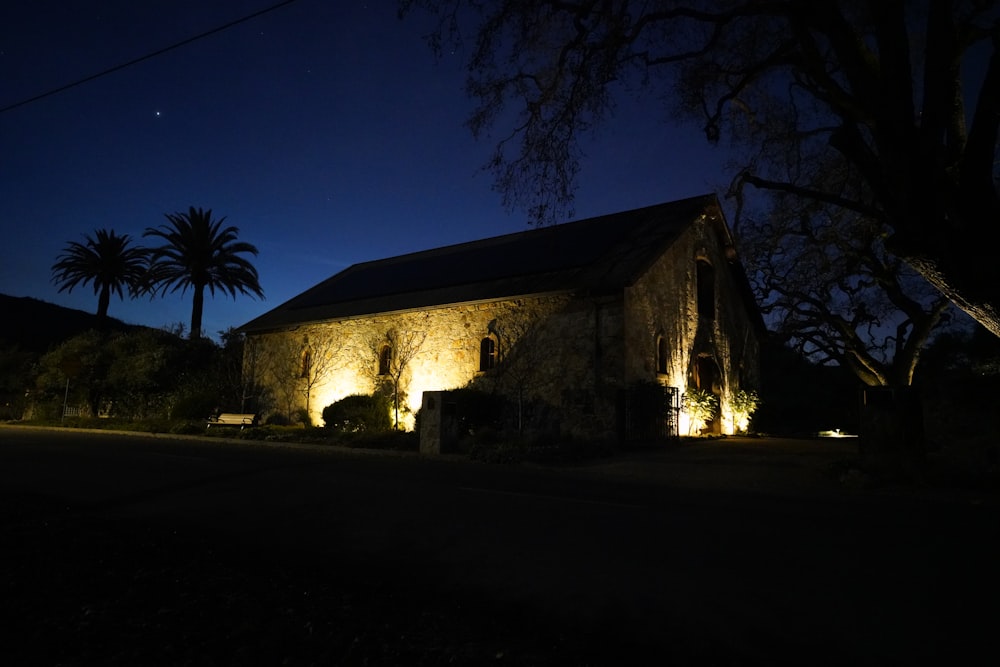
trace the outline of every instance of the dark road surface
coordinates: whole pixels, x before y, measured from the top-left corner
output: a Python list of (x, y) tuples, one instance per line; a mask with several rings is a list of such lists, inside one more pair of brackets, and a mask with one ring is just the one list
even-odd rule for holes
[(672, 480), (700, 475), (698, 465), (657, 459), (639, 475), (603, 474), (601, 466), (558, 469), (482, 465), (405, 456), (352, 456), (332, 450), (0, 427), (0, 513), (4, 572), (29, 571), (34, 539), (47, 562), (70, 563), (77, 554), (47, 554), (41, 527), (100, 522), (140, 533), (144, 527), (195, 537), (206, 556), (247, 557), (293, 573), (299, 563), (314, 577), (344, 576), (381, 594), (399, 584), (400, 607), (419, 610), (419, 597), (465, 601), (476, 614), (503, 614), (581, 635), (608, 655), (657, 655), (681, 664), (914, 664), (934, 660), (995, 665), (1000, 561), (1000, 517), (996, 503), (914, 495), (770, 493), (679, 484)]

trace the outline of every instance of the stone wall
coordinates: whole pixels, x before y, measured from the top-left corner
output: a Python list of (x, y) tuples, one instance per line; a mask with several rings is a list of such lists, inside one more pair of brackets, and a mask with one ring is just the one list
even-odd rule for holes
[[(697, 360), (700, 356), (714, 360), (719, 372), (719, 382), (714, 391), (720, 396), (722, 419), (717, 425), (721, 431), (731, 433), (734, 429), (729, 402), (734, 390), (756, 388), (759, 354), (756, 330), (748, 315), (747, 305), (730, 266), (730, 253), (722, 222), (703, 215), (625, 292), (625, 380), (627, 384), (654, 381), (685, 391), (694, 386)], [(714, 318), (699, 315), (697, 288), (697, 262), (706, 261), (714, 270)], [(665, 340), (668, 356), (665, 373), (658, 372), (657, 359), (659, 338)], [(681, 434), (688, 433), (682, 414)]]
[[(448, 390), (471, 385), (521, 399), (540, 400), (555, 407), (577, 407), (585, 416), (566, 426), (574, 431), (614, 422), (608, 407), (595, 405), (594, 386), (620, 376), (620, 352), (621, 305), (576, 300), (565, 293), (368, 316), (299, 326), (293, 330), (254, 336), (260, 377), (277, 399), (272, 411), (285, 413), (305, 407), (307, 392), (312, 423), (321, 424), (322, 408), (350, 394), (371, 394), (382, 379), (378, 374), (378, 348), (386, 341), (386, 333), (394, 331), (398, 341), (409, 342), (415, 353), (400, 373), (401, 425), (410, 429), (424, 391)], [(480, 346), (485, 336), (495, 340), (498, 364), (494, 370), (480, 371)], [(308, 349), (310, 369), (304, 374), (303, 360)]]
[[(424, 391), (444, 391), (468, 386), (501, 394), (534, 411), (531, 417), (534, 427), (582, 436), (605, 436), (617, 429), (616, 408), (620, 390), (635, 383), (656, 382), (685, 391), (706, 374), (698, 372), (699, 364), (715, 365), (710, 389), (719, 395), (723, 413), (716, 427), (728, 433), (734, 429), (729, 400), (737, 389), (757, 387), (758, 337), (730, 264), (733, 259), (723, 221), (705, 216), (696, 222), (621, 295), (590, 296), (562, 293), (431, 308), (425, 310), (382, 314), (304, 325), (288, 331), (255, 336), (258, 375), (269, 388), (274, 399), (273, 411), (290, 415), (307, 405), (313, 423), (320, 424), (323, 407), (350, 394), (370, 394), (388, 379), (379, 375), (379, 348), (393, 338), (395, 361), (407, 361), (399, 370), (400, 425), (411, 430)], [(714, 268), (714, 318), (699, 314), (697, 264), (700, 259)], [(480, 370), (481, 343), (489, 336), (496, 349), (496, 368)], [(658, 342), (662, 339), (668, 352), (665, 373), (657, 367)], [(407, 347), (413, 358), (404, 359)]]

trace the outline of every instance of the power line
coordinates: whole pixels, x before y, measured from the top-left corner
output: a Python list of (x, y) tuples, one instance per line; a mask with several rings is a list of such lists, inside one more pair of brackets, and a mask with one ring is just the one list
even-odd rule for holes
[(290, 4), (296, 0), (284, 0), (284, 1), (205, 32), (124, 63), (32, 97), (1, 108), (0, 114), (56, 94), (134, 65), (199, 40), (235, 26)]

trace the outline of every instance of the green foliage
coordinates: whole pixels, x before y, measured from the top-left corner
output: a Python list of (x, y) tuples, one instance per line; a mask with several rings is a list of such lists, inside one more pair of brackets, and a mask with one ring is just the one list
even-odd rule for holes
[(78, 407), (91, 416), (102, 415), (129, 420), (161, 419), (166, 420), (202, 420), (216, 411), (246, 411), (240, 382), (233, 377), (233, 358), (238, 354), (235, 348), (221, 348), (208, 339), (187, 341), (168, 331), (141, 328), (128, 332), (105, 332), (91, 331), (70, 338), (39, 359), (31, 414), (38, 416), (60, 416), (64, 397), (69, 406)]
[(67, 340), (39, 359), (36, 381), (36, 391), (33, 397), (36, 406), (47, 415), (61, 410), (64, 398), (68, 405), (83, 407), (95, 416), (108, 395), (108, 371), (110, 356), (107, 344), (109, 335), (95, 330), (90, 330)]
[(392, 421), (390, 417), (391, 401), (382, 392), (374, 395), (350, 395), (324, 408), (322, 412), (324, 423), (327, 429), (345, 433), (377, 431), (386, 431), (391, 429)]
[(104, 345), (108, 360), (107, 373), (105, 377), (106, 398), (113, 416), (135, 419), (164, 416), (166, 412), (167, 394), (173, 386), (181, 356), (178, 340), (162, 331), (147, 329), (133, 333), (113, 336)]
[(734, 421), (739, 429), (740, 424), (748, 423), (750, 419), (756, 411), (760, 404), (760, 399), (756, 391), (740, 389), (733, 393), (730, 403), (733, 414)]
[(682, 395), (682, 408), (689, 416), (691, 425), (689, 432), (694, 432), (696, 424), (702, 425), (714, 418), (718, 414), (719, 406), (718, 396), (706, 390), (690, 389)]

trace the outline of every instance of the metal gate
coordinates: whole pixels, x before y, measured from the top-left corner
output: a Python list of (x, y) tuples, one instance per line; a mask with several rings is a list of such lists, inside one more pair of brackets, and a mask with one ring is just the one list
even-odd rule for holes
[(651, 383), (623, 390), (620, 405), (620, 420), (623, 440), (634, 442), (641, 441), (659, 441), (679, 439), (678, 419), (680, 408), (680, 392), (678, 388)]

